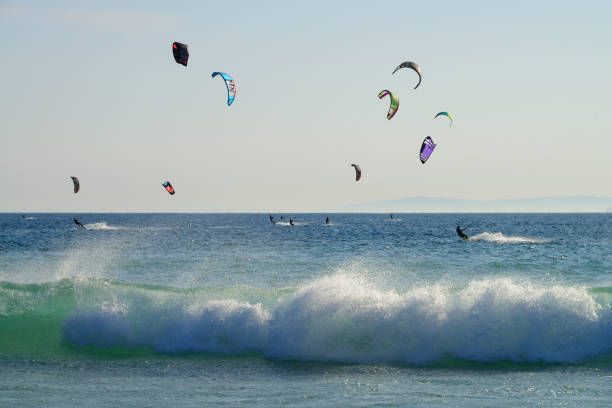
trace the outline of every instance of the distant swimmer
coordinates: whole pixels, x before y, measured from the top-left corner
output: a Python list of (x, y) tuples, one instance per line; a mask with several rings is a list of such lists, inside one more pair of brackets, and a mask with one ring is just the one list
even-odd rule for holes
[(463, 232), (472, 224), (470, 224), (462, 229), (461, 230), (460, 225), (457, 225), (456, 231), (459, 236), (463, 239), (466, 240), (470, 238)]
[(330, 220), (329, 217), (326, 217), (325, 223), (326, 225), (330, 224)]
[(292, 227), (293, 226), (295, 225), (292, 218), (289, 219), (289, 223)]
[(270, 220), (273, 225), (277, 224), (276, 223), (273, 216), (271, 215), (269, 215)]
[(86, 229), (86, 228), (77, 218), (73, 218), (74, 223), (80, 227)]

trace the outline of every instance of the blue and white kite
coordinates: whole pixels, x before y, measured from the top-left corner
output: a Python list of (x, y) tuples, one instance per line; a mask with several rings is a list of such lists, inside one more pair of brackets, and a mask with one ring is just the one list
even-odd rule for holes
[(224, 79), (227, 89), (228, 95), (228, 99), (227, 103), (229, 107), (233, 102), (235, 98), (236, 94), (236, 85), (234, 79), (232, 79), (232, 77), (225, 73), (219, 72), (213, 72), (212, 75), (213, 78), (218, 75), (219, 75)]

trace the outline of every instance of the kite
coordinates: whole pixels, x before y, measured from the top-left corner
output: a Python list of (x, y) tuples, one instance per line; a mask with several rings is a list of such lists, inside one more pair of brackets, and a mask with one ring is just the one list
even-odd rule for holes
[(420, 152), (420, 159), (423, 164), (426, 162), (432, 153), (436, 146), (436, 145), (432, 139), (432, 138), (428, 136), (424, 140), (421, 147)]
[(450, 123), (449, 127), (452, 127), (453, 121), (453, 119), (451, 115), (447, 112), (440, 112), (435, 115), (434, 119), (440, 116), (446, 116), (450, 119)]
[(174, 60), (178, 63), (182, 65), (187, 66), (187, 61), (189, 58), (189, 47), (185, 44), (174, 42), (172, 45), (172, 53), (174, 56)]
[(228, 95), (228, 99), (227, 103), (229, 107), (233, 102), (235, 98), (236, 94), (236, 85), (234, 79), (232, 79), (232, 77), (227, 74), (220, 72), (213, 72), (212, 75), (213, 78), (218, 75), (219, 75), (224, 79), (227, 89)]
[(185, 66), (187, 66), (189, 56), (188, 45), (177, 42), (174, 42), (172, 45), (173, 55), (176, 62)]
[(80, 184), (78, 178), (73, 176), (69, 178), (71, 178), (73, 182), (74, 192), (75, 194), (79, 192), (80, 186)]
[(350, 165), (354, 167), (356, 174), (356, 181), (358, 181), (362, 178), (361, 177), (362, 172), (359, 165), (355, 164), (352, 164)]
[(387, 119), (391, 120), (396, 113), (399, 107), (399, 98), (394, 94), (390, 91), (386, 90), (384, 90), (379, 93), (378, 97), (381, 99), (388, 95), (389, 95), (391, 101), (390, 102), (390, 107), (387, 115)]
[(418, 64), (415, 63), (410, 61), (407, 61), (402, 63), (395, 68), (392, 73), (393, 74), (397, 71), (402, 68), (409, 68), (413, 70), (418, 74), (419, 78), (419, 80), (417, 84), (414, 88), (415, 90), (420, 85), (422, 77), (422, 73), (421, 69)]
[(175, 191), (173, 187), (169, 181), (167, 181), (161, 185), (163, 185), (163, 186), (170, 195), (174, 195), (175, 193)]

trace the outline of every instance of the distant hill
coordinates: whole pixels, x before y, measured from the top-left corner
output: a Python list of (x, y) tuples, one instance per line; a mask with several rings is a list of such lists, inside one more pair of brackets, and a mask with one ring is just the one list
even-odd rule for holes
[(612, 212), (612, 197), (572, 196), (574, 197), (557, 197), (490, 200), (474, 200), (443, 198), (420, 197), (351, 204), (336, 207), (331, 210), (342, 212), (471, 212)]

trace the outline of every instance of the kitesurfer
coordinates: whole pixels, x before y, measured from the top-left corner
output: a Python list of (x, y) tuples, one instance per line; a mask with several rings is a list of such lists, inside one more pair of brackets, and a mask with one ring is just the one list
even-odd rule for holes
[(457, 225), (456, 231), (459, 236), (465, 240), (470, 238), (463, 232), (467, 229), (468, 227), (469, 229), (469, 225), (465, 227), (462, 229), (461, 230), (460, 225)]
[(271, 215), (269, 215), (270, 220), (273, 225), (275, 225), (275, 221), (273, 216)]
[(86, 228), (76, 217), (74, 218), (73, 219), (74, 223), (79, 226), (79, 227), (87, 229)]
[(390, 213), (390, 219), (393, 219), (394, 218), (392, 213), (391, 215)]
[(329, 217), (326, 217), (325, 223), (327, 226), (330, 222), (330, 221)]
[(292, 226), (294, 226), (294, 223), (292, 218), (289, 219), (289, 224)]

